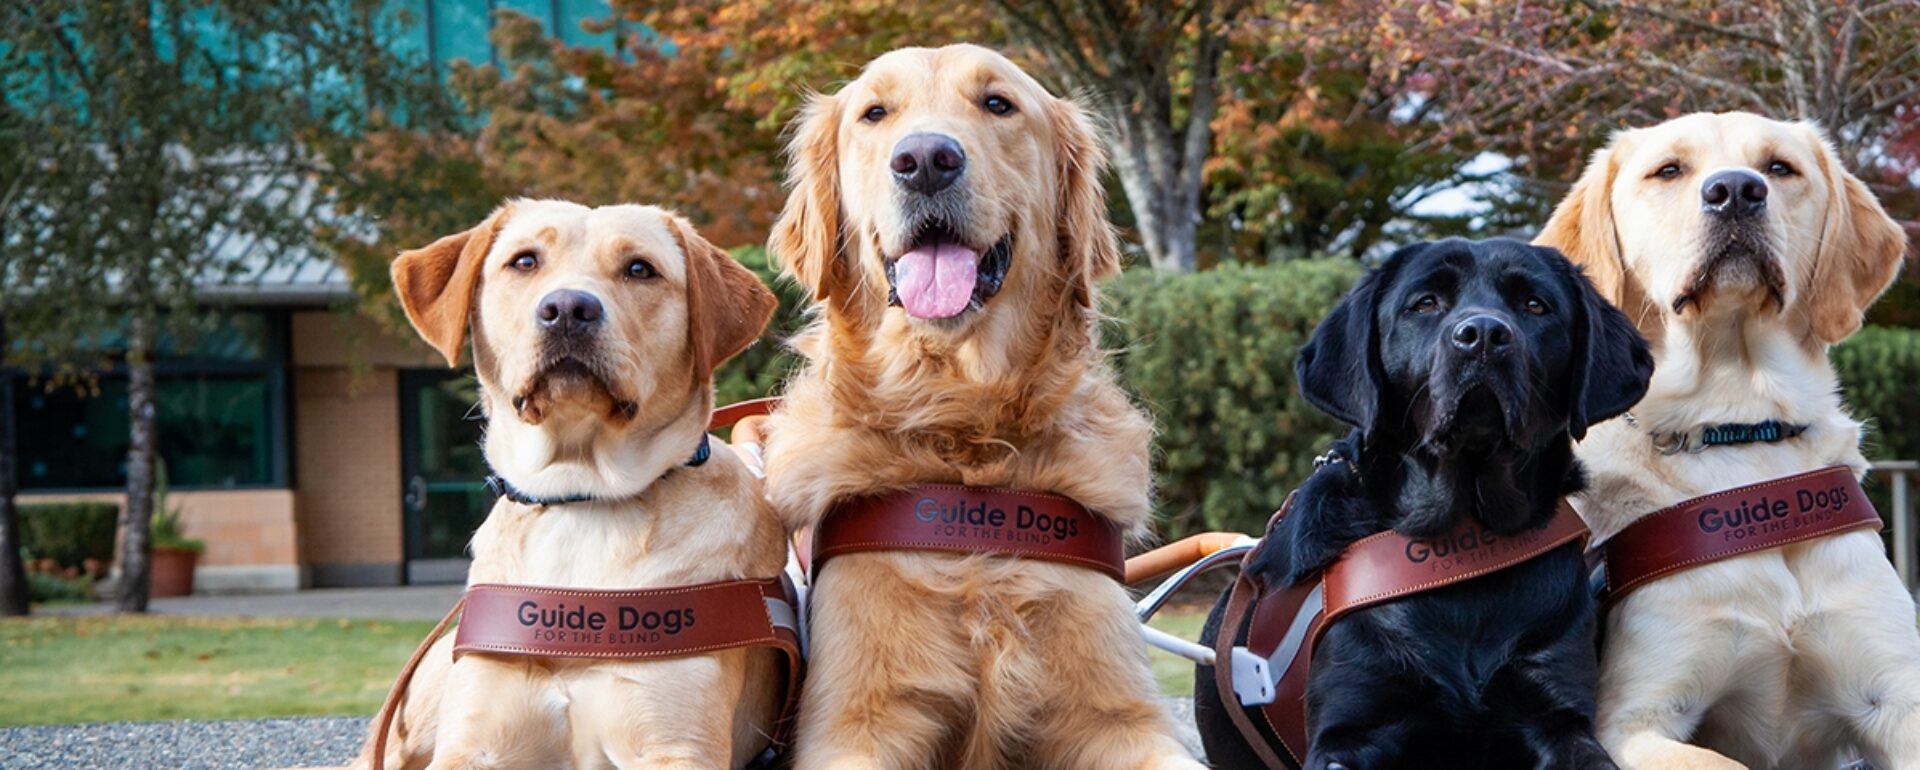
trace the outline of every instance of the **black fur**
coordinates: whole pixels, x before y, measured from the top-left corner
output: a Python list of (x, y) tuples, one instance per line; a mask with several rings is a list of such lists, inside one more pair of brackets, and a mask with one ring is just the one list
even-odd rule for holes
[[(1322, 467), (1298, 491), (1292, 511), (1267, 535), (1250, 568), (1271, 585), (1311, 580), (1353, 541), (1390, 528), (1413, 538), (1443, 534), (1466, 516), (1508, 535), (1544, 526), (1561, 496), (1579, 491), (1584, 481), (1571, 444), (1590, 424), (1621, 414), (1644, 394), (1653, 365), (1645, 341), (1558, 251), (1505, 240), (1470, 242), (1457, 239), (1404, 247), (1364, 278), (1319, 326), (1295, 363), (1305, 398), (1356, 428), (1334, 448), (1347, 462)], [(1309, 770), (1424, 768), (1614, 768), (1594, 736), (1595, 610), (1578, 545), (1570, 545), (1514, 568), (1350, 614), (1327, 630), (1313, 656), (1308, 697)], [(1261, 767), (1226, 713), (1209, 666), (1196, 671), (1196, 719), (1210, 758), (1220, 769)], [(1476, 314), (1507, 323), (1514, 334), (1505, 356), (1474, 356), (1451, 343), (1454, 326)], [(1209, 646), (1221, 631), (1224, 593), (1202, 635)], [(1528, 312), (1528, 301), (1544, 302), (1543, 314)]]

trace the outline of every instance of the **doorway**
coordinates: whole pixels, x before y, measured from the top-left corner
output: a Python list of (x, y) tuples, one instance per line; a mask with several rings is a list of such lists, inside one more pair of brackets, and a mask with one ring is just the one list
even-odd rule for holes
[(471, 373), (433, 370), (400, 370), (402, 469), (407, 584), (464, 583), (469, 565), (468, 544), (494, 501), (483, 480), (488, 470), (480, 446), (484, 422), (479, 418), (477, 384)]

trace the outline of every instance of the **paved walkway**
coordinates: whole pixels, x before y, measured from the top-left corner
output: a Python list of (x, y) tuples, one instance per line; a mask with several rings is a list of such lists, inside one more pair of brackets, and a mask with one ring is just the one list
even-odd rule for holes
[[(207, 595), (151, 600), (150, 611), (156, 614), (219, 617), (311, 617), (438, 621), (460, 597), (462, 585), (368, 588), (311, 589), (293, 593), (237, 595)], [(36, 608), (35, 615), (104, 615), (115, 611), (111, 603)]]

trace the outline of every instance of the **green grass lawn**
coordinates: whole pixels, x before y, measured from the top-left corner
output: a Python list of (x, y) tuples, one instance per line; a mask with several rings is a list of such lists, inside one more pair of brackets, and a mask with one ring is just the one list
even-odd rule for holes
[[(90, 618), (40, 618), (0, 621), (0, 726), (110, 721), (242, 718), (375, 713), (395, 674), (432, 623), (353, 620), (222, 619), (146, 616)], [(1155, 674), (1167, 694), (1191, 693), (1192, 663), (1154, 649), (1151, 656)], [(1174, 607), (1155, 617), (1154, 626), (1189, 639), (1197, 639), (1206, 609)]]
[(374, 713), (395, 674), (433, 623), (350, 620), (209, 619), (150, 616), (91, 618), (41, 618), (0, 621), (0, 726), (131, 720), (237, 718)]

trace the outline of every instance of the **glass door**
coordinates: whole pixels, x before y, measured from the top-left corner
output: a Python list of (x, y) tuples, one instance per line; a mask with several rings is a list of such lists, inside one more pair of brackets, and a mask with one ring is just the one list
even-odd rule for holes
[(408, 584), (464, 582), (469, 564), (467, 545), (494, 501), (483, 482), (487, 471), (479, 443), (484, 422), (478, 419), (477, 384), (471, 373), (431, 370), (402, 370), (399, 374), (402, 428), (403, 494)]

